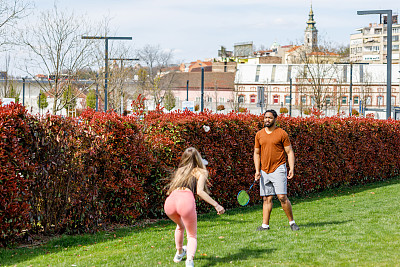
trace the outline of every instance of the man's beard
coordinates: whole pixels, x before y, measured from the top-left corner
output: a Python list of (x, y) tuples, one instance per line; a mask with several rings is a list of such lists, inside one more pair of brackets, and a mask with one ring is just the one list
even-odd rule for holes
[(265, 122), (264, 125), (264, 127), (270, 128), (270, 127), (274, 126), (274, 122), (271, 122), (268, 126)]

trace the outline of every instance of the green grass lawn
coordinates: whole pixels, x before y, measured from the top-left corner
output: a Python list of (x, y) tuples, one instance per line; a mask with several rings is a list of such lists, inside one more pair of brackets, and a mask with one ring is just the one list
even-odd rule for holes
[[(400, 213), (399, 209), (400, 197), (400, 178), (391, 181), (350, 188), (342, 188), (313, 195), (308, 198), (291, 198), (295, 219), (301, 229), (297, 232), (291, 231), (284, 213), (279, 204), (275, 202), (270, 224), (271, 230), (259, 232), (254, 230), (261, 224), (261, 205), (230, 210), (221, 216), (212, 213), (199, 216), (198, 231), (198, 249), (195, 259), (196, 266), (368, 266), (400, 266)], [(0, 266), (175, 266), (184, 266), (184, 262), (177, 264), (171, 261), (175, 253), (174, 238), (175, 225), (166, 219), (157, 223), (139, 227), (119, 229), (114, 232), (104, 232), (93, 235), (65, 236), (54, 239), (42, 245), (30, 248), (0, 249)]]

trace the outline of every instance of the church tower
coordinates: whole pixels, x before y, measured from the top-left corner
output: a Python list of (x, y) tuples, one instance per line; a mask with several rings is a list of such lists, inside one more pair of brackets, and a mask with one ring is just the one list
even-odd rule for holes
[(314, 14), (312, 8), (312, 4), (310, 10), (309, 15), (309, 19), (307, 22), (307, 26), (305, 31), (304, 40), (304, 45), (306, 48), (307, 49), (312, 50), (318, 47), (318, 41), (317, 36), (318, 32), (315, 26), (316, 23), (314, 19)]

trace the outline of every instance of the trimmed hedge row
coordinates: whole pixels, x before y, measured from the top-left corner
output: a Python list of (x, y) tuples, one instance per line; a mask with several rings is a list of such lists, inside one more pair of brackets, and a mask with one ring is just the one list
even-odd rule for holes
[(32, 197), (30, 189), (30, 185), (35, 178), (31, 175), (34, 170), (34, 166), (31, 162), (28, 148), (32, 145), (32, 140), (29, 126), (26, 120), (26, 111), (20, 108), (17, 105), (14, 104), (4, 107), (0, 105), (0, 240), (1, 244), (5, 244), (9, 239), (18, 235), (25, 229), (29, 228), (30, 224), (30, 218), (29, 214), (30, 208), (29, 202)]
[[(0, 108), (0, 220), (1, 241), (5, 244), (20, 235), (22, 230), (29, 229), (46, 233), (58, 232), (73, 233), (94, 231), (105, 225), (115, 223), (130, 223), (135, 220), (147, 218), (159, 218), (163, 216), (162, 206), (166, 197), (164, 188), (170, 175), (179, 162), (183, 150), (190, 146), (196, 147), (207, 161), (210, 174), (209, 185), (213, 196), (226, 208), (237, 207), (236, 195), (238, 191), (249, 187), (254, 178), (253, 150), (255, 133), (263, 127), (262, 116), (232, 113), (224, 115), (207, 112), (199, 114), (184, 112), (164, 113), (160, 110), (141, 116), (120, 116), (114, 113), (99, 113), (89, 110), (83, 113), (79, 120), (50, 115), (40, 118), (29, 116), (21, 105), (10, 105)], [(279, 117), (278, 124), (289, 133), (296, 157), (295, 178), (289, 181), (289, 194), (303, 196), (314, 191), (318, 191), (344, 184), (349, 185), (387, 179), (399, 175), (400, 158), (396, 154), (400, 149), (400, 122), (353, 118), (343, 119), (333, 117), (324, 119)], [(198, 205), (199, 212), (209, 211), (211, 207), (201, 201)], [(251, 202), (259, 202), (258, 190), (251, 190)]]

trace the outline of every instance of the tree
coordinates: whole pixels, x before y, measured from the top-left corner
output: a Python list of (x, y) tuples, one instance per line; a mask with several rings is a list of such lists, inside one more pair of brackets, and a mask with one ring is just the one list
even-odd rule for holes
[(0, 47), (11, 43), (11, 39), (14, 35), (10, 31), (14, 29), (16, 22), (25, 16), (27, 11), (30, 7), (30, 4), (24, 0), (0, 0)]
[(43, 109), (48, 107), (48, 104), (47, 97), (43, 91), (40, 91), (37, 103), (39, 108), (39, 109)]
[(306, 97), (310, 98), (311, 104), (314, 107), (319, 110), (325, 109), (336, 104), (335, 98), (338, 96), (335, 92), (339, 83), (341, 82), (339, 73), (340, 67), (334, 63), (340, 61), (340, 56), (332, 51), (334, 50), (329, 45), (325, 45), (310, 49), (303, 46), (298, 47), (291, 56), (291, 64), (295, 63), (298, 64), (298, 71), (299, 75), (298, 79), (302, 82), (299, 88), (301, 89), (300, 96), (300, 100), (301, 110), (303, 107), (302, 97)]
[(162, 82), (160, 82), (162, 76), (166, 74), (165, 70), (169, 65), (172, 58), (172, 52), (168, 51), (162, 50), (160, 46), (156, 46), (146, 45), (141, 49), (137, 51), (138, 58), (144, 65), (145, 71), (142, 71), (138, 82), (139, 90), (143, 91), (152, 98), (155, 107), (160, 101), (169, 85), (170, 85), (171, 80)]
[(15, 99), (15, 103), (19, 103), (20, 98), (19, 95), (20, 95), (20, 91), (16, 89), (14, 85), (15, 85), (14, 82), (11, 82), (9, 85), (9, 92), (7, 96), (5, 97), (13, 98)]
[[(36, 75), (29, 70), (34, 69), (36, 72), (38, 69), (45, 73), (50, 75), (51, 79), (47, 84), (37, 80), (38, 84), (44, 92), (54, 99), (52, 113), (54, 114), (66, 107), (68, 103), (61, 100), (65, 91), (72, 87), (77, 87), (75, 81), (80, 79), (79, 75), (81, 71), (89, 66), (93, 63), (92, 57), (94, 45), (92, 40), (81, 40), (81, 35), (89, 35), (89, 23), (77, 17), (72, 13), (58, 10), (57, 6), (54, 6), (52, 10), (44, 11), (38, 16), (39, 20), (37, 25), (33, 25), (27, 26), (27, 31), (23, 33), (21, 38), (23, 44), (27, 46), (31, 54), (30, 59), (26, 67), (26, 70), (34, 80)], [(72, 95), (68, 101), (76, 101), (77, 95)]]
[(62, 102), (64, 106), (68, 111), (73, 110), (76, 106), (77, 101), (75, 95), (75, 94), (71, 85), (68, 85), (67, 90), (64, 91), (63, 94), (61, 102)]
[(86, 96), (86, 106), (90, 108), (95, 109), (96, 107), (96, 94), (94, 90), (89, 90), (88, 94)]
[(174, 95), (172, 91), (170, 90), (169, 90), (165, 93), (163, 101), (164, 103), (164, 107), (169, 111), (171, 111), (176, 105), (176, 100)]

